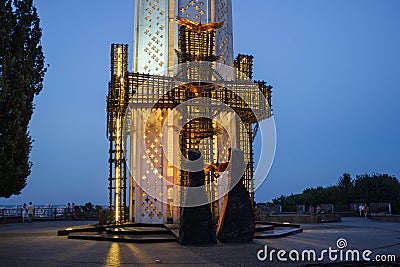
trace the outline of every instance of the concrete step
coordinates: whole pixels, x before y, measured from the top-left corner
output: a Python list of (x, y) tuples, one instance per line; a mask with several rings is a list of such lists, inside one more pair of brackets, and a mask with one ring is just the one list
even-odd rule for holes
[(165, 227), (170, 233), (178, 239), (179, 239), (179, 233), (180, 229), (178, 224), (166, 224)]
[(254, 239), (258, 239), (277, 238), (285, 237), (291, 235), (292, 235), (303, 232), (303, 229), (299, 228), (274, 228), (274, 230), (264, 231), (255, 232)]
[(105, 226), (93, 225), (80, 225), (82, 226), (77, 226), (65, 227), (62, 229), (58, 230), (57, 235), (60, 236), (66, 236), (70, 234), (70, 233), (83, 232), (98, 232), (103, 231), (107, 228)]
[[(59, 231), (59, 235), (68, 235), (68, 239), (94, 240), (101, 241), (123, 242), (132, 243), (154, 243), (177, 242), (179, 235), (179, 225), (175, 224), (157, 225), (125, 224), (127, 225), (110, 226), (106, 227), (90, 226), (67, 228)], [(268, 223), (257, 223), (256, 225), (254, 239), (278, 238), (300, 233), (303, 231), (298, 225), (290, 225), (266, 222)]]
[(168, 234), (169, 232), (168, 230), (162, 227), (151, 227), (147, 226), (145, 227), (114, 227), (106, 228), (106, 233), (108, 234), (121, 235), (137, 235), (156, 234)]
[(177, 242), (177, 239), (173, 236), (169, 234), (145, 234), (129, 235), (125, 235), (119, 234), (121, 235), (110, 234), (102, 232), (95, 233), (91, 232), (83, 232), (79, 233), (71, 233), (68, 235), (68, 239), (90, 240), (101, 241), (121, 242), (128, 243), (158, 243)]
[(259, 232), (270, 231), (274, 230), (274, 226), (269, 224), (256, 224), (255, 231), (255, 232)]

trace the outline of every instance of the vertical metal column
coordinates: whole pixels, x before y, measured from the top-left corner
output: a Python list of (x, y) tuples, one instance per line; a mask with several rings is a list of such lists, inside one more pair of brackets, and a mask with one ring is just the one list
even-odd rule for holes
[(123, 140), (124, 120), (129, 98), (127, 87), (127, 52), (128, 46), (120, 44), (112, 44), (111, 49), (111, 81), (109, 85), (109, 91), (107, 101), (108, 122), (107, 129), (108, 138), (110, 142), (109, 175), (109, 206), (112, 213), (112, 220), (117, 224), (125, 222), (126, 208), (126, 163), (125, 150), (126, 140)]

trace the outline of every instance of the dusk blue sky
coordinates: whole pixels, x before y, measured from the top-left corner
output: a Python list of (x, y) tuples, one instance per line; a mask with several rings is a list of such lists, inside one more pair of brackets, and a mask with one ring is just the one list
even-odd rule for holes
[[(269, 176), (256, 194), (256, 201), (267, 201), (282, 194), (300, 193), (308, 187), (333, 185), (345, 171), (352, 175), (376, 172), (400, 176), (400, 15), (400, 1), (396, 0), (254, 0), (248, 1), (234, 0), (234, 52), (254, 55), (254, 79), (265, 80), (274, 87), (272, 103), (277, 130), (277, 148), (275, 160)], [(30, 133), (34, 140), (31, 158), (34, 165), (26, 187), (19, 196), (0, 200), (0, 205), (17, 204), (32, 201), (36, 204), (64, 204), (71, 201), (80, 204), (87, 202), (104, 205), (108, 205), (108, 142), (106, 138), (106, 123), (105, 100), (109, 78), (110, 43), (133, 43), (134, 0), (67, 0), (36, 0), (43, 30), (42, 44), (49, 68), (45, 78), (44, 89), (35, 100), (36, 108), (30, 126)]]

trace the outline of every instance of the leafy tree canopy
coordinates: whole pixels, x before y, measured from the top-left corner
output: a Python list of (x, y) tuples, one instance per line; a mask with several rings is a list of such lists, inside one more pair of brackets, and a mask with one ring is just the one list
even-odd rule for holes
[(42, 34), (39, 24), (40, 20), (31, 0), (1, 0), (0, 5), (0, 126), (0, 197), (8, 197), (12, 195), (19, 194), (26, 185), (26, 180), (30, 173), (32, 164), (29, 159), (32, 143), (28, 127), (34, 108), (34, 96), (39, 94), (42, 89), (42, 84), (46, 70), (44, 66), (44, 57), (40, 42)]
[(337, 184), (332, 186), (324, 187), (319, 186), (314, 188), (307, 188), (300, 194), (293, 194), (289, 196), (280, 195), (280, 197), (273, 199), (273, 204), (285, 206), (293, 206), (298, 204), (309, 205), (314, 205), (323, 203), (327, 204), (344, 205), (348, 205), (351, 203), (391, 203), (393, 213), (400, 213), (400, 182), (396, 177), (386, 174), (369, 174), (357, 175), (355, 179), (351, 178), (350, 174), (344, 173), (338, 180)]

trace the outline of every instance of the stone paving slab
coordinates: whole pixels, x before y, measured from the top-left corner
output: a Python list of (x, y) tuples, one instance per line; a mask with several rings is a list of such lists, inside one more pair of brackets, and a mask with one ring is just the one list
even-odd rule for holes
[(247, 244), (219, 244), (211, 246), (205, 246), (183, 247), (176, 243), (140, 244), (90, 241), (86, 240), (71, 240), (64, 236), (56, 236), (57, 230), (70, 225), (88, 224), (88, 222), (35, 222), (31, 224), (18, 224), (0, 225), (0, 266), (122, 266), (152, 266), (157, 265), (170, 266), (301, 266), (308, 263), (269, 261), (262, 262), (257, 259), (257, 252), (267, 246), (271, 249), (314, 249), (318, 250), (325, 249), (330, 246), (335, 247), (337, 239), (343, 237), (347, 239), (349, 248), (370, 249), (377, 253), (387, 253), (400, 256), (400, 223), (388, 223), (374, 222), (364, 218), (343, 218), (343, 222), (322, 225), (302, 225), (304, 232), (299, 234), (279, 239), (256, 240), (255, 242)]
[(279, 239), (272, 239), (267, 241), (261, 240), (255, 241), (261, 245), (265, 245), (287, 251), (295, 250), (297, 251), (310, 250), (314, 250), (319, 253), (332, 247), (332, 249), (337, 249), (337, 243), (338, 239), (346, 239), (347, 245), (344, 251), (349, 250), (357, 250), (362, 251), (367, 250), (371, 250), (373, 255), (395, 255), (399, 262), (400, 252), (400, 223), (389, 223), (372, 221), (367, 218), (343, 218), (342, 222), (322, 224), (305, 224), (300, 226), (303, 228), (303, 233)]
[(97, 221), (35, 221), (31, 223), (26, 222), (24, 223), (0, 224), (0, 236), (21, 235), (25, 235), (29, 236), (34, 235), (57, 235), (57, 231), (61, 229), (66, 227), (73, 226), (92, 225), (98, 223)]

